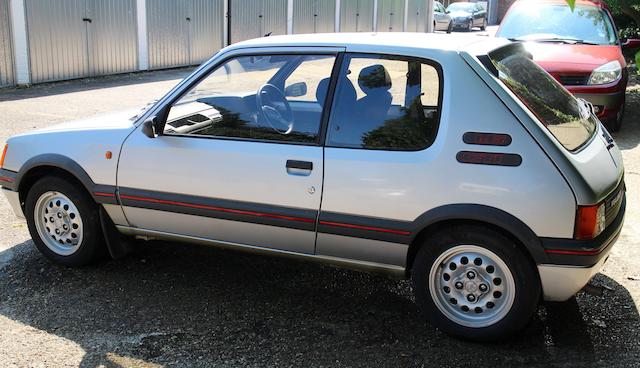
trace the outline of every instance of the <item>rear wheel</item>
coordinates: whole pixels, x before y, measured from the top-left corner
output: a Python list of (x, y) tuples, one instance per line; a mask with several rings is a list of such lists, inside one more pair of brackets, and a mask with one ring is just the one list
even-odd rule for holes
[(446, 33), (451, 33), (453, 29), (453, 21), (450, 21), (446, 31)]
[(425, 241), (415, 258), (412, 276), (416, 301), (424, 318), (448, 334), (467, 339), (485, 341), (505, 338), (525, 326), (537, 308), (540, 292), (540, 286), (535, 268), (517, 245), (498, 232), (477, 226), (464, 226), (439, 232)]
[(35, 244), (41, 253), (54, 262), (69, 266), (81, 266), (92, 262), (106, 254), (106, 249), (101, 231), (97, 206), (91, 197), (82, 189), (61, 178), (55, 177), (44, 177), (36, 182), (28, 192), (25, 204), (25, 212), (30, 233)]

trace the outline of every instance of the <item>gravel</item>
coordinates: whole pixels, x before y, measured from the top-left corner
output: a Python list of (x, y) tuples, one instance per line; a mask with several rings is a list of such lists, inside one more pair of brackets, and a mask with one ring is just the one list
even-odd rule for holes
[[(191, 367), (336, 366), (418, 367), (515, 366), (542, 367), (640, 367), (640, 318), (637, 310), (640, 299), (640, 223), (640, 147), (640, 81), (635, 76), (628, 92), (626, 121), (622, 131), (615, 136), (623, 151), (627, 171), (628, 213), (624, 230), (603, 272), (593, 281), (609, 289), (603, 298), (582, 294), (567, 302), (544, 304), (528, 327), (512, 340), (494, 344), (468, 343), (451, 338), (419, 320), (408, 282), (320, 265), (183, 244), (160, 242), (143, 243), (127, 258), (75, 270), (52, 264), (39, 255), (29, 237), (25, 223), (15, 219), (4, 197), (0, 199), (0, 367), (130, 367), (187, 366)], [(92, 114), (141, 105), (165, 92), (190, 70), (182, 69), (43, 85), (25, 89), (0, 90), (0, 143), (13, 134)]]

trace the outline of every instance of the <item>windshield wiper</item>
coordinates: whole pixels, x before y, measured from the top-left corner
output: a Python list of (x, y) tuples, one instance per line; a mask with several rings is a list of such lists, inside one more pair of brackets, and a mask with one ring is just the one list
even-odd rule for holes
[(525, 37), (523, 38), (507, 38), (511, 41), (528, 42), (526, 41), (533, 42), (545, 42), (554, 43), (573, 44), (596, 45), (600, 44), (580, 39), (563, 37), (538, 38), (529, 38)]

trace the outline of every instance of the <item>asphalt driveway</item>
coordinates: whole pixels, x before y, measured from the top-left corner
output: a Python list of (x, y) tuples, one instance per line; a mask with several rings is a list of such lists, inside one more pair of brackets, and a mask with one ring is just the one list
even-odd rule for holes
[[(79, 269), (70, 269), (47, 262), (34, 248), (24, 223), (14, 218), (5, 199), (0, 197), (0, 367), (59, 367), (260, 366), (468, 367), (493, 366), (562, 367), (640, 367), (640, 221), (640, 82), (635, 77), (627, 95), (627, 115), (623, 130), (615, 137), (623, 150), (628, 191), (628, 213), (624, 231), (603, 272), (594, 281), (608, 289), (604, 298), (581, 294), (569, 302), (543, 305), (529, 327), (513, 340), (495, 344), (474, 344), (453, 339), (419, 321), (408, 282), (320, 265), (181, 244), (158, 242), (142, 243), (128, 258)], [(189, 71), (180, 69), (44, 85), (26, 89), (0, 90), (0, 143), (11, 135), (67, 120), (140, 105), (160, 96)]]

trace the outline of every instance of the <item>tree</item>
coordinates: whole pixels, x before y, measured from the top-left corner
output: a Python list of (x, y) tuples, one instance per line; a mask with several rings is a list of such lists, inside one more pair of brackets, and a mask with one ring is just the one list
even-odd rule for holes
[(606, 0), (607, 5), (611, 8), (613, 12), (617, 13), (621, 13), (627, 16), (632, 19), (639, 28), (640, 26), (640, 0)]
[[(640, 0), (604, 0), (605, 3), (610, 7), (613, 12), (617, 13), (621, 13), (627, 16), (632, 19), (639, 28), (640, 26)], [(572, 9), (574, 8), (575, 4), (575, 0), (567, 0), (567, 2)]]

